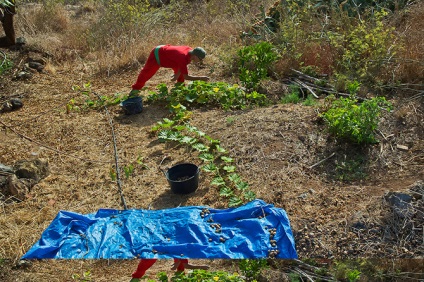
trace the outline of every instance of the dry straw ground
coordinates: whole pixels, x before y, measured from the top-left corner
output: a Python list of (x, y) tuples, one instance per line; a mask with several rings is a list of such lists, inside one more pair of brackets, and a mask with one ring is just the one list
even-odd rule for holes
[[(277, 104), (270, 107), (228, 112), (213, 108), (193, 109), (192, 124), (219, 141), (236, 160), (238, 170), (258, 197), (287, 211), (296, 239), (296, 245), (300, 258), (331, 259), (352, 259), (360, 257), (382, 259), (381, 265), (402, 272), (422, 272), (423, 243), (422, 239), (423, 225), (404, 230), (393, 213), (384, 203), (383, 196), (390, 191), (406, 191), (423, 178), (424, 150), (422, 121), (424, 116), (423, 99), (407, 99), (408, 95), (391, 95), (390, 100), (394, 106), (393, 112), (383, 114), (379, 128), (381, 143), (364, 148), (336, 144), (328, 137), (324, 125), (317, 116), (317, 108), (295, 104)], [(61, 35), (50, 30), (44, 33), (28, 32), (31, 14), (24, 12), (35, 7), (25, 6), (17, 16), (18, 31), (26, 31), (28, 45), (21, 51), (5, 51), (15, 65), (12, 72), (2, 77), (0, 98), (2, 102), (11, 97), (21, 97), (25, 106), (18, 111), (0, 114), (1, 121), (5, 124), (0, 131), (0, 163), (11, 166), (18, 160), (38, 158), (48, 159), (51, 173), (34, 187), (23, 202), (16, 201), (5, 195), (0, 195), (0, 281), (73, 281), (72, 275), (90, 272), (90, 281), (128, 281), (138, 261), (34, 261), (30, 266), (22, 267), (15, 266), (20, 257), (39, 239), (40, 235), (61, 209), (82, 213), (91, 213), (100, 208), (123, 209), (116, 182), (109, 177), (115, 161), (109, 116), (102, 110), (67, 111), (66, 106), (72, 99), (83, 101), (80, 93), (72, 90), (72, 86), (91, 82), (92, 90), (101, 95), (112, 95), (118, 92), (127, 92), (136, 77), (140, 65), (127, 64), (117, 69), (113, 64), (127, 56), (135, 56), (142, 63), (150, 48), (158, 43), (151, 35), (123, 48), (119, 58), (110, 57), (107, 52), (90, 62), (90, 53), (83, 59), (77, 50), (72, 49), (73, 41), (66, 45)], [(192, 205), (206, 205), (216, 208), (227, 208), (227, 202), (211, 184), (206, 172), (201, 174), (199, 189), (193, 194), (183, 196), (172, 194), (161, 170), (181, 162), (191, 162), (201, 165), (195, 153), (180, 147), (160, 143), (150, 130), (156, 122), (170, 114), (165, 106), (156, 104), (145, 104), (143, 113), (125, 117), (118, 105), (109, 108), (116, 137), (120, 166), (135, 164), (134, 174), (127, 178), (122, 174), (123, 192), (128, 208), (161, 209)], [(218, 19), (209, 25), (211, 35), (202, 42), (190, 32), (184, 37), (184, 26), (159, 38), (175, 44), (203, 44), (210, 54), (202, 67), (190, 66), (190, 72), (211, 76), (212, 81), (232, 80), (219, 67), (223, 48), (218, 40), (227, 32), (227, 41), (236, 40), (238, 26), (229, 26), (228, 19)], [(28, 57), (43, 57), (47, 62), (46, 69), (27, 80), (12, 80), (15, 71), (20, 70)], [(202, 261), (210, 264), (213, 270), (238, 271), (234, 261)], [(70, 29), (89, 21), (90, 17), (64, 17), (62, 29)], [(158, 83), (169, 82), (170, 71), (162, 70), (147, 85), (152, 91)], [(152, 278), (160, 270), (169, 271), (170, 261), (161, 261), (148, 272)], [(339, 181), (341, 176), (354, 178), (347, 182)], [(409, 150), (400, 150), (396, 145), (405, 145)], [(286, 93), (282, 90), (273, 94), (280, 97)], [(361, 167), (354, 166), (355, 162), (361, 162)], [(278, 89), (285, 88), (277, 81)], [(364, 228), (355, 228), (359, 222)], [(365, 177), (357, 178), (359, 172)], [(320, 161), (332, 157), (315, 166)]]

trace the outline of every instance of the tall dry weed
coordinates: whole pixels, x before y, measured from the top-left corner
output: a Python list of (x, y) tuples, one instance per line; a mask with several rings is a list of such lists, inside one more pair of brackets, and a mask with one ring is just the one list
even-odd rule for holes
[(407, 10), (400, 13), (396, 19), (395, 23), (400, 39), (402, 39), (404, 43), (404, 48), (398, 53), (396, 64), (388, 75), (391, 75), (395, 80), (406, 83), (417, 84), (424, 84), (424, 21), (422, 20), (424, 17), (424, 1), (417, 1), (416, 3), (410, 6)]

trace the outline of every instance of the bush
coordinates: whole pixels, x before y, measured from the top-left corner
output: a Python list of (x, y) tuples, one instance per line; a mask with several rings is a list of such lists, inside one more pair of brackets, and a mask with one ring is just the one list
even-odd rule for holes
[(329, 128), (329, 132), (338, 138), (344, 139), (348, 141), (360, 144), (369, 143), (376, 143), (374, 132), (377, 128), (380, 114), (382, 109), (391, 109), (391, 104), (386, 101), (384, 97), (377, 97), (358, 104), (357, 99), (347, 98), (339, 98), (338, 100), (334, 100), (329, 110), (322, 115)]
[(268, 77), (268, 72), (271, 65), (273, 63), (279, 58), (278, 54), (275, 50), (274, 46), (270, 43), (265, 41), (253, 45), (241, 48), (238, 52), (239, 62), (239, 70), (240, 72), (239, 77), (242, 84), (248, 89), (255, 89), (260, 81)]

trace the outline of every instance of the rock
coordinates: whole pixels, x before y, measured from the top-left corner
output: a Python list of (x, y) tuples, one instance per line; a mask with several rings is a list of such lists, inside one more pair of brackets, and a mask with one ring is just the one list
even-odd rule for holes
[(408, 146), (397, 144), (396, 146), (399, 150), (408, 151), (409, 150)]
[(0, 175), (0, 192), (1, 194), (5, 194), (7, 193), (6, 188), (7, 182), (8, 184), (7, 179), (7, 177), (2, 175)]
[(28, 72), (22, 71), (20, 71), (15, 77), (16, 80), (24, 80), (32, 78), (32, 74)]
[(7, 180), (7, 185), (6, 190), (7, 194), (9, 194), (15, 197), (20, 200), (24, 200), (25, 199), (25, 195), (30, 191), (30, 187), (25, 183), (19, 179), (18, 179), (16, 175), (10, 175)]
[(14, 173), (14, 171), (12, 167), (4, 165), (0, 163), (0, 171), (11, 173)]
[(16, 40), (16, 44), (19, 45), (25, 45), (26, 43), (26, 39), (23, 37), (17, 37)]
[(5, 101), (7, 102), (4, 102), (0, 110), (0, 112), (8, 112), (12, 111), (13, 106), (9, 101)]
[(38, 62), (32, 61), (28, 63), (29, 68), (31, 68), (37, 70), (38, 72), (42, 72), (43, 68), (44, 70), (44, 65)]
[(13, 98), (9, 100), (12, 105), (12, 110), (15, 110), (19, 109), (23, 107), (23, 103), (21, 99), (17, 98)]
[(48, 160), (44, 159), (37, 159), (33, 160), (22, 160), (15, 163), (14, 167), (16, 176), (19, 178), (26, 178), (35, 180), (37, 182), (44, 178), (50, 173), (49, 168)]
[(17, 98), (13, 98), (8, 101), (4, 102), (1, 109), (0, 108), (0, 112), (8, 112), (19, 109), (23, 107), (23, 103), (22, 103), (21, 99)]

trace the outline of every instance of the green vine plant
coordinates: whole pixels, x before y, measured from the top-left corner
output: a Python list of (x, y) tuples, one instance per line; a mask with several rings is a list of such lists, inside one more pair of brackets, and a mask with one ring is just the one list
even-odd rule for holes
[(73, 86), (71, 90), (81, 93), (81, 97), (73, 98), (67, 103), (66, 108), (67, 113), (70, 113), (72, 111), (78, 111), (90, 109), (94, 109), (96, 110), (101, 109), (105, 106), (107, 107), (116, 105), (128, 98), (128, 94), (116, 93), (112, 96), (100, 96), (100, 98), (92, 91), (90, 81), (80, 86)]
[[(213, 179), (210, 184), (219, 188), (220, 196), (228, 199), (228, 206), (233, 207), (241, 205), (245, 202), (249, 202), (256, 198), (255, 192), (251, 191), (248, 183), (242, 180), (240, 175), (237, 173), (233, 158), (229, 157), (226, 150), (220, 146), (220, 141), (211, 137), (194, 126), (190, 125), (188, 121), (174, 120), (166, 118), (159, 122), (152, 128), (152, 132), (157, 132), (158, 139), (162, 142), (174, 142), (181, 146), (185, 146), (198, 153), (198, 157), (203, 163), (202, 170), (213, 175)], [(185, 110), (180, 106), (180, 111), (178, 116), (183, 116), (180, 112)]]
[(248, 93), (243, 88), (236, 84), (231, 85), (224, 82), (214, 82), (210, 83), (202, 81), (194, 81), (187, 85), (181, 84), (177, 84), (172, 88), (170, 90), (166, 84), (159, 84), (157, 88), (159, 90), (150, 92), (147, 98), (147, 102), (152, 102), (156, 101), (169, 103), (171, 106), (178, 106), (179, 104), (197, 106), (204, 106), (206, 105), (221, 108), (225, 110), (245, 109), (245, 108), (257, 106), (264, 106), (270, 104), (266, 96), (255, 91)]

